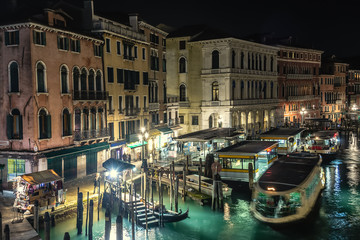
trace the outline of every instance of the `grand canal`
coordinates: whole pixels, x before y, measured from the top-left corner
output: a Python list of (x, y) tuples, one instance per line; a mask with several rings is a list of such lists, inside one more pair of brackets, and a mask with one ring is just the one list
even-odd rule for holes
[[(326, 174), (326, 184), (321, 201), (321, 207), (316, 212), (314, 218), (303, 225), (292, 228), (274, 229), (264, 224), (260, 223), (252, 217), (249, 211), (250, 191), (233, 191), (232, 197), (226, 200), (223, 212), (213, 212), (209, 206), (201, 206), (188, 198), (185, 202), (179, 201), (180, 208), (184, 210), (189, 207), (189, 218), (181, 222), (168, 224), (163, 228), (150, 229), (148, 233), (148, 239), (167, 240), (179, 239), (183, 240), (192, 239), (236, 239), (358, 239), (360, 234), (360, 151), (355, 138), (350, 141), (343, 141), (341, 151), (336, 158), (323, 164)], [(64, 233), (69, 232), (72, 239), (87, 239), (84, 233), (76, 236), (76, 219), (70, 219), (64, 222), (58, 223), (55, 228), (51, 229), (51, 239), (63, 239)], [(94, 239), (103, 239), (105, 224), (103, 210), (99, 222), (94, 220)], [(124, 218), (124, 239), (131, 239), (131, 224)], [(137, 228), (136, 239), (146, 239), (145, 229)], [(115, 239), (115, 218), (113, 214), (111, 239)], [(169, 208), (169, 201), (166, 195), (164, 201)]]

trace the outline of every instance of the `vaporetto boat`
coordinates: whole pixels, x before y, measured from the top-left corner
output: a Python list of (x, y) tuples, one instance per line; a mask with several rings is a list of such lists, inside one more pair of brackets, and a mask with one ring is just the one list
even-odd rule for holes
[(322, 159), (321, 155), (302, 152), (304, 153), (292, 154), (284, 156), (276, 161), (268, 168), (254, 185), (252, 195), (252, 201), (250, 205), (251, 212), (256, 219), (269, 224), (279, 226), (283, 224), (287, 224), (299, 222), (306, 219), (314, 208), (317, 201), (325, 185), (325, 177), (323, 169), (321, 166)]
[(305, 149), (307, 151), (311, 153), (323, 154), (330, 155), (335, 154), (339, 151), (340, 147), (340, 141), (339, 132), (336, 130), (323, 130), (325, 131), (320, 131), (316, 132), (309, 136)]

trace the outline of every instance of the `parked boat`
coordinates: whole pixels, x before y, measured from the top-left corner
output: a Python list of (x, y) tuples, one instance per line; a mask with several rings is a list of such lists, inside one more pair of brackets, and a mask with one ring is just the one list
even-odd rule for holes
[(307, 140), (305, 150), (310, 152), (311, 153), (315, 153), (328, 155), (335, 154), (339, 151), (340, 147), (340, 141), (339, 132), (336, 130), (326, 130), (324, 131), (318, 131), (310, 135)]
[(314, 208), (319, 197), (325, 185), (325, 177), (323, 169), (321, 166), (322, 159), (321, 155), (314, 154), (303, 157), (298, 154), (293, 154), (281, 158), (273, 163), (254, 185), (250, 207), (252, 213), (255, 218), (271, 225), (281, 226), (281, 225), (299, 222), (307, 218)]
[[(180, 210), (179, 212), (172, 211), (164, 208), (165, 210), (163, 214), (163, 222), (166, 223), (176, 222), (184, 220), (187, 218), (188, 218), (189, 208), (183, 213), (181, 209)], [(159, 206), (156, 206), (154, 212), (153, 212), (156, 218), (160, 218), (159, 217), (161, 213), (161, 210)]]
[[(202, 176), (201, 177), (201, 192), (207, 195), (212, 196), (213, 183), (213, 179)], [(199, 191), (199, 175), (193, 174), (195, 175), (190, 175), (186, 176), (187, 180), (186, 184), (191, 187), (198, 191)], [(223, 182), (222, 185), (223, 193), (223, 197), (226, 197), (224, 198), (231, 196), (232, 190), (227, 184)]]

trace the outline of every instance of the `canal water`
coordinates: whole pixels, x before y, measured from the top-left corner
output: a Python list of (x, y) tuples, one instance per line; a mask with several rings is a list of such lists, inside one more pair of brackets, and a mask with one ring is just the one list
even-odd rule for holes
[[(189, 218), (181, 222), (165, 224), (165, 228), (156, 228), (150, 229), (147, 235), (148, 239), (165, 240), (172, 240), (179, 239), (183, 240), (200, 239), (208, 240), (217, 239), (310, 239), (359, 239), (360, 235), (360, 151), (355, 138), (348, 142), (343, 142), (341, 151), (336, 158), (323, 164), (326, 175), (326, 184), (321, 201), (321, 205), (312, 219), (306, 223), (294, 228), (274, 229), (265, 224), (259, 222), (251, 216), (249, 211), (250, 197), (250, 191), (234, 191), (231, 197), (226, 200), (223, 212), (212, 211), (210, 206), (201, 206), (189, 198), (185, 202), (179, 201), (179, 207), (184, 211), (189, 207)], [(83, 234), (78, 236), (76, 228), (76, 219), (69, 219), (56, 225), (56, 227), (51, 229), (51, 240), (62, 240), (65, 232), (69, 232), (72, 239), (88, 239), (85, 235), (85, 227), (83, 227)], [(93, 229), (94, 239), (104, 239), (105, 222), (104, 217), (104, 211), (100, 212), (100, 221), (97, 221), (97, 213), (94, 211), (94, 225)], [(131, 223), (124, 218), (124, 239), (131, 239)], [(138, 226), (136, 233), (136, 239), (146, 239), (146, 231)], [(115, 215), (112, 216), (112, 224), (111, 239), (116, 239)], [(164, 202), (169, 209), (169, 198), (165, 194)]]

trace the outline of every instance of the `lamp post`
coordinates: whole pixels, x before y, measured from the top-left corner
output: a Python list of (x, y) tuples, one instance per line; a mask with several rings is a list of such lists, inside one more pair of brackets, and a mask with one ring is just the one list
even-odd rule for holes
[[(144, 141), (148, 139), (149, 135), (148, 133), (144, 127), (142, 127), (139, 136), (138, 134), (139, 139), (142, 143), (142, 165), (143, 173), (147, 174), (146, 173), (147, 169), (147, 164), (145, 160), (145, 156)], [(141, 196), (144, 196), (144, 186), (145, 178), (144, 181), (141, 181)]]
[(302, 108), (300, 112), (300, 113), (302, 117), (301, 121), (302, 120), (301, 122), (303, 127), (304, 121), (304, 114), (305, 114), (308, 112), (304, 109), (306, 108)]

